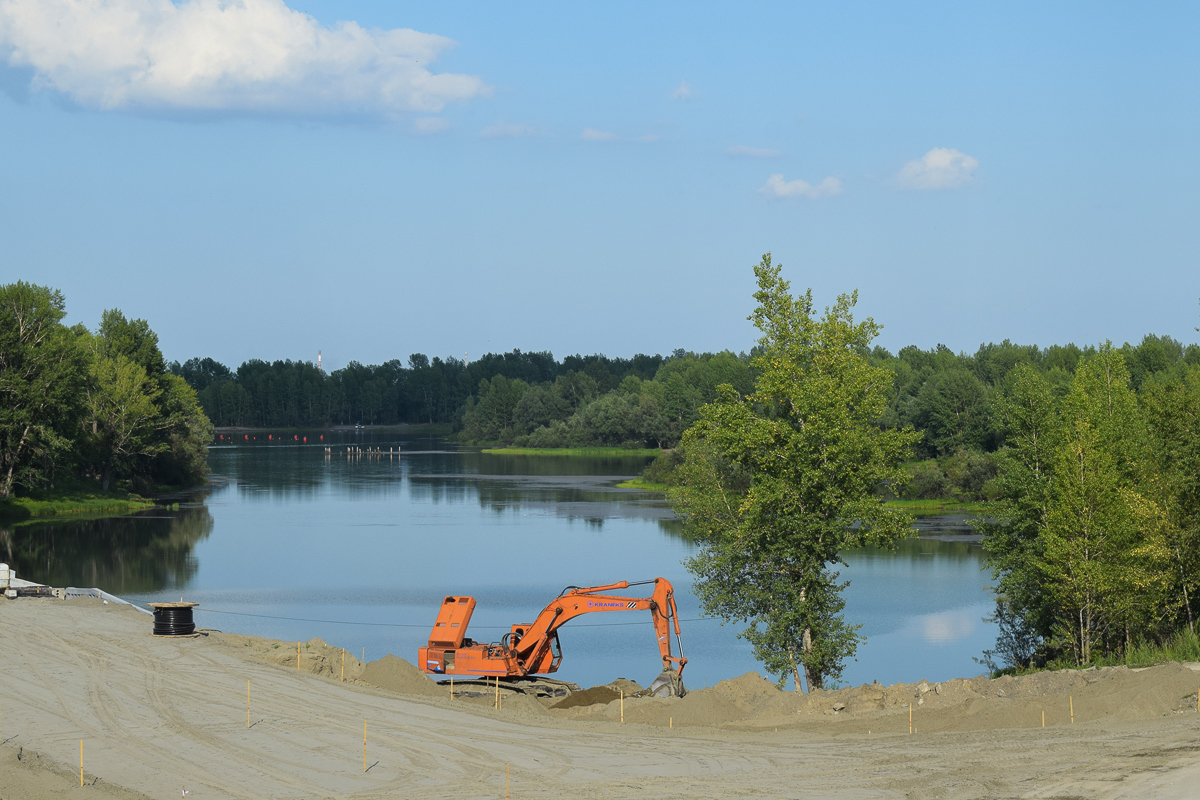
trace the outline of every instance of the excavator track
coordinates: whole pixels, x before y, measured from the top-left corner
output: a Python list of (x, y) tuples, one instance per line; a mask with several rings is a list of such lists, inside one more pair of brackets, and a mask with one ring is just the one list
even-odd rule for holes
[[(500, 677), (498, 683), (501, 691), (523, 694), (537, 698), (544, 698), (560, 699), (580, 690), (580, 686), (575, 683), (538, 676), (508, 678)], [(456, 678), (452, 680), (438, 680), (438, 685), (450, 687), (452, 683), (455, 696), (474, 697), (490, 697), (496, 692), (497, 678), (474, 678), (462, 679)]]

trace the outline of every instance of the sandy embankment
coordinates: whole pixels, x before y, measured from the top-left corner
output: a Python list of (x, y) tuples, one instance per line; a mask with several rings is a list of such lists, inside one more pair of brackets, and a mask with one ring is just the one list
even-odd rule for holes
[[(171, 798), (186, 786), (191, 798), (258, 797), (504, 797), (506, 765), (510, 766), (512, 798), (834, 797), (839, 798), (1191, 798), (1200, 795), (1200, 717), (1195, 706), (1200, 674), (1183, 665), (1043, 674), (1020, 679), (954, 681), (932, 685), (869, 686), (805, 696), (779, 691), (755, 676), (745, 676), (676, 700), (625, 700), (625, 724), (619, 722), (620, 702), (554, 710), (528, 698), (508, 697), (499, 713), (488, 702), (455, 699), (399, 658), (363, 664), (347, 653), (345, 683), (341, 682), (341, 650), (315, 640), (303, 646), (297, 671), (295, 645), (230, 634), (174, 640), (152, 638), (148, 616), (95, 601), (0, 601), (0, 799), (62, 797)], [(83, 739), (85, 788), (79, 789), (78, 749)], [(367, 721), (367, 773), (363, 772), (362, 722)], [(913, 702), (915, 735), (908, 735), (908, 702)], [(250, 724), (246, 724), (246, 681), (250, 682)], [(1069, 698), (1073, 698), (1076, 723), (1069, 723)]]

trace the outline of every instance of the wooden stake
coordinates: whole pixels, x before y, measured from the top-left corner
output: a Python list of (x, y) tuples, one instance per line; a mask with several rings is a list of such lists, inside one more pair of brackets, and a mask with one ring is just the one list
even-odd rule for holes
[(620, 691), (620, 720), (623, 724), (624, 721), (623, 706), (623, 688)]
[(913, 731), (912, 725), (913, 707), (910, 701), (909, 708), (909, 734), (911, 735)]
[(363, 772), (366, 773), (366, 766), (367, 726), (367, 722), (368, 721), (364, 720), (363, 731)]
[(1045, 725), (1045, 713), (1043, 709), (1041, 713), (1042, 715), (1042, 726), (1044, 729)]
[(450, 682), (450, 697), (453, 701), (454, 697), (454, 679), (451, 675)]
[(1069, 696), (1070, 708), (1070, 720), (1073, 725), (1074, 720), (1073, 705), (1073, 696)]
[(669, 718), (669, 726), (672, 730), (673, 729), (673, 716)]

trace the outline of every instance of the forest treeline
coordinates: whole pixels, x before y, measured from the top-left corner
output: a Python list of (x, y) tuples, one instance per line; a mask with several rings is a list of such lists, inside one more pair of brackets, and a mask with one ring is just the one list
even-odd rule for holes
[(740, 388), (749, 387), (751, 371), (747, 356), (730, 353), (696, 354), (678, 350), (668, 356), (639, 354), (629, 358), (574, 355), (558, 360), (549, 352), (514, 352), (488, 355), (471, 362), (412, 354), (405, 363), (395, 359), (372, 367), (355, 362), (326, 374), (310, 362), (250, 360), (234, 371), (208, 357), (170, 365), (172, 372), (189, 381), (206, 413), (217, 427), (234, 426), (292, 428), (348, 424), (447, 423), (465, 441), (536, 446), (580, 446), (673, 447), (702, 404), (712, 399), (719, 383), (729, 383)]
[(206, 449), (213, 431), (188, 383), (168, 370), (156, 336), (144, 319), (128, 319), (118, 310), (105, 311), (96, 330), (64, 325), (65, 299), (57, 290), (22, 282), (0, 286), (0, 502), (18, 494), (75, 487), (81, 482), (98, 483), (105, 491), (116, 483), (142, 493), (161, 485), (184, 485), (202, 481), (207, 470)]
[[(575, 355), (556, 360), (550, 352), (491, 353), (471, 363), (416, 354), (371, 367), (356, 362), (326, 374), (310, 362), (250, 360), (233, 371), (208, 357), (170, 366), (195, 389), (206, 414), (216, 425), (290, 428), (350, 424), (442, 423), (450, 426), (463, 441), (539, 447), (619, 446), (673, 448), (723, 382), (747, 393), (756, 377), (749, 353), (700, 354), (678, 350), (668, 355), (637, 355), (629, 359)], [(956, 353), (941, 345), (926, 351), (911, 345), (894, 353), (877, 346), (868, 353), (871, 364), (888, 368), (894, 376), (888, 408), (879, 423), (887, 428), (909, 426), (922, 433), (904, 497), (985, 500), (997, 474), (996, 452), (1005, 442), (1005, 426), (996, 404), (1008, 375), (1022, 363), (1039, 373), (1059, 396), (1067, 394), (1079, 364), (1096, 355), (1097, 347), (1020, 345), (1007, 341), (979, 346), (974, 354)], [(1149, 336), (1120, 348), (1135, 392), (1155, 376), (1177, 376), (1189, 365), (1200, 365), (1200, 345), (1184, 345), (1169, 337)], [(668, 483), (672, 459), (669, 455), (647, 477)]]

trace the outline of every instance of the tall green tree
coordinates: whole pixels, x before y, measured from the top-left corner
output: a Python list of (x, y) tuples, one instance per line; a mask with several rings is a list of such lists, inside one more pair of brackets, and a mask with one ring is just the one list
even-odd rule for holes
[(1146, 617), (1153, 617), (1163, 603), (1163, 550), (1154, 499), (1143, 493), (1146, 452), (1146, 433), (1122, 355), (1108, 344), (1078, 370), (1070, 393), (1063, 403), (1063, 434), (1054, 453), (1040, 565), (1058, 614), (1055, 631), (1069, 645), (1079, 663), (1091, 662), (1097, 643), (1105, 650), (1114, 638), (1127, 643), (1135, 630), (1146, 631)]
[(977, 522), (985, 536), (983, 546), (997, 584), (997, 620), (1002, 622), (998, 649), (1007, 663), (1027, 667), (1041, 648), (1043, 635), (1053, 624), (1054, 609), (1048, 598), (1043, 574), (1039, 569), (1045, 544), (1041, 537), (1050, 508), (1052, 463), (1063, 434), (1057, 399), (1046, 377), (1029, 364), (1020, 364), (1007, 376), (995, 405), (1007, 444), (998, 454), (999, 474), (993, 486), (998, 498), (990, 504), (989, 513)]
[(0, 287), (0, 499), (8, 499), (16, 485), (34, 483), (58, 457), (70, 450), (80, 409), (79, 399), (87, 370), (87, 352), (80, 346), (77, 335), (60, 324), (65, 312), (65, 298), (56, 290), (19, 281)]
[(723, 384), (715, 401), (701, 408), (699, 421), (684, 434), (679, 487), (670, 492), (671, 503), (702, 550), (686, 564), (696, 578), (695, 589), (706, 612), (749, 625), (740, 635), (752, 643), (756, 657), (783, 683), (790, 674), (801, 689), (801, 669), (809, 689), (838, 678), (861, 638), (841, 614), (844, 606), (838, 572), (845, 549), (868, 543), (890, 547), (910, 532), (911, 517), (881, 505), (874, 493), (879, 484), (903, 482), (907, 476), (901, 465), (919, 436), (910, 430), (885, 430), (876, 423), (887, 406), (894, 375), (869, 363), (870, 344), (881, 328), (871, 318), (856, 323), (852, 314), (857, 294), (843, 295), (819, 318), (814, 315), (811, 291), (794, 298), (768, 253), (755, 268), (758, 306), (750, 318), (762, 334), (752, 366), (758, 370), (753, 392), (745, 396)]
[(1146, 385), (1140, 398), (1151, 436), (1150, 454), (1156, 468), (1156, 483), (1164, 498), (1163, 509), (1166, 516), (1165, 538), (1173, 564), (1172, 570), (1183, 618), (1191, 631), (1197, 630), (1195, 608), (1200, 590), (1197, 584), (1200, 579), (1200, 367), (1189, 365), (1178, 379), (1151, 382)]
[(103, 489), (107, 491), (114, 478), (131, 477), (137, 473), (146, 473), (151, 460), (168, 447), (159, 434), (163, 420), (156, 403), (161, 392), (141, 365), (118, 353), (103, 355), (97, 353), (92, 363), (86, 395), (89, 428), (88, 439)]

